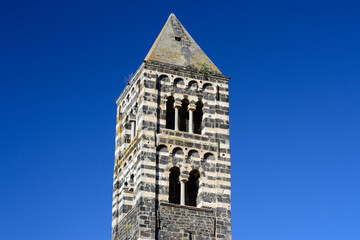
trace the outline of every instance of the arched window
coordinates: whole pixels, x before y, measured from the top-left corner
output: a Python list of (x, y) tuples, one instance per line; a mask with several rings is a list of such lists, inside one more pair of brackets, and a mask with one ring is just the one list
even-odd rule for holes
[(191, 159), (201, 158), (200, 157), (200, 156), (198, 152), (199, 151), (194, 150), (190, 150), (188, 154), (188, 158)]
[(181, 78), (176, 78), (174, 81), (174, 86), (177, 88), (183, 87), (185, 84), (184, 80)]
[(184, 155), (184, 153), (182, 149), (178, 147), (177, 147), (173, 149), (172, 154), (173, 157), (177, 157), (182, 158)]
[(188, 89), (190, 90), (194, 90), (194, 91), (198, 90), (198, 85), (196, 81), (190, 81), (188, 85)]
[(179, 128), (180, 131), (188, 131), (188, 124), (189, 118), (188, 107), (189, 103), (187, 99), (183, 99), (182, 101), (182, 105), (180, 109), (179, 110), (180, 121)]
[(208, 83), (205, 83), (203, 86), (203, 91), (206, 92), (213, 92), (214, 90), (214, 86), (213, 88), (212, 84)]
[(166, 153), (164, 154), (168, 153), (168, 150), (166, 146), (164, 145), (159, 145), (157, 148), (157, 154), (162, 153)]
[(200, 101), (196, 103), (196, 110), (194, 112), (194, 133), (199, 134), (201, 134), (202, 126), (202, 124), (203, 110), (202, 111), (203, 105)]
[(203, 161), (214, 160), (215, 160), (215, 158), (213, 154), (211, 153), (207, 153), (205, 154), (203, 159), (205, 160)]
[(163, 74), (164, 75), (160, 75), (157, 79), (156, 84), (156, 89), (159, 90), (163, 90), (165, 86), (165, 82), (169, 82), (170, 81), (168, 76)]
[(177, 167), (173, 167), (170, 169), (169, 180), (169, 203), (181, 204), (180, 203), (180, 185), (179, 181), (180, 169)]
[(200, 175), (198, 170), (192, 170), (189, 175), (191, 175), (190, 176), (186, 184), (186, 195), (185, 204), (191, 206), (197, 206), (197, 202), (198, 188), (198, 182)]
[(175, 115), (174, 104), (174, 99), (173, 97), (169, 97), (166, 103), (166, 128), (169, 129), (174, 129), (174, 122)]

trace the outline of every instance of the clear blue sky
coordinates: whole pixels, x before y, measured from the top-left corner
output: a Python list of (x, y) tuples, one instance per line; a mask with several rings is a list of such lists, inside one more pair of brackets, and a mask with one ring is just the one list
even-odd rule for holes
[(73, 1), (14, 1), (2, 2), (0, 8), (0, 134), (0, 239), (28, 240), (95, 240), (110, 239), (111, 229), (112, 178), (114, 155), (116, 100), (125, 85), (124, 79), (138, 68), (172, 10), (192, 36), (224, 74), (230, 76), (230, 123), (232, 159), (232, 221), (234, 240), (359, 240), (360, 235), (360, 5), (355, 1), (257, 1), (238, 2), (218, 1)]

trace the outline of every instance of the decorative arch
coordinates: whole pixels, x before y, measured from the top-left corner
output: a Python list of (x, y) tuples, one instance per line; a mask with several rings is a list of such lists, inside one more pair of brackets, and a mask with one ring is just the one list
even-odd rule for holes
[(200, 158), (199, 152), (196, 150), (190, 150), (188, 153), (188, 155), (189, 159), (198, 158)]
[(183, 156), (184, 155), (184, 151), (181, 149), (183, 148), (177, 147), (173, 149), (172, 153), (173, 157), (179, 156)]
[(161, 74), (158, 78), (160, 80), (166, 80), (164, 81), (169, 80), (169, 76), (165, 74)]
[(214, 88), (212, 84), (210, 83), (205, 83), (202, 88), (204, 92), (213, 92), (214, 90)]
[(156, 84), (156, 89), (160, 90), (163, 86), (164, 88), (164, 83), (169, 82), (170, 80), (168, 75), (164, 74), (160, 75), (157, 79)]
[(191, 90), (197, 91), (198, 89), (198, 83), (196, 81), (192, 80), (193, 81), (190, 81), (188, 85), (188, 89)]
[(169, 152), (169, 151), (166, 145), (159, 145), (156, 150), (157, 152), (157, 154), (168, 154)]
[(183, 79), (181, 78), (177, 78), (175, 79), (174, 80), (174, 87), (179, 88), (186, 85), (185, 84), (185, 83)]
[(205, 160), (203, 161), (211, 160), (215, 160), (215, 156), (211, 153), (205, 153), (203, 159)]

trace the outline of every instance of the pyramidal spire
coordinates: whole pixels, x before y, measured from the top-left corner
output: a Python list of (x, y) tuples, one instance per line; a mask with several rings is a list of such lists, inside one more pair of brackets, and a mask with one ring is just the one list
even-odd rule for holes
[(197, 44), (173, 13), (171, 13), (168, 19), (154, 43), (147, 55), (144, 61), (154, 61), (172, 64), (184, 67), (194, 67), (199, 70), (204, 66), (210, 70), (222, 74), (219, 70), (212, 62)]

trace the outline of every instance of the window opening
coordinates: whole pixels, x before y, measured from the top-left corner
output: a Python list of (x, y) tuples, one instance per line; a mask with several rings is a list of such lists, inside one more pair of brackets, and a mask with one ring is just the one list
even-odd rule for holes
[(169, 203), (181, 204), (180, 203), (180, 185), (179, 178), (180, 172), (179, 168), (175, 167), (174, 167), (170, 169), (169, 180)]
[(191, 175), (190, 176), (186, 184), (186, 195), (185, 204), (191, 206), (195, 206), (196, 208), (197, 204), (198, 186), (198, 182), (200, 175), (198, 170), (192, 170), (189, 175)]
[(179, 128), (180, 131), (188, 131), (189, 114), (187, 110), (188, 110), (188, 105), (189, 105), (187, 100), (185, 98), (182, 102), (182, 105), (180, 109), (179, 110), (180, 121)]
[(166, 128), (169, 129), (174, 129), (174, 125), (175, 121), (174, 122), (175, 115), (174, 104), (174, 100), (171, 96), (170, 98), (168, 98), (166, 105)]
[(196, 108), (194, 112), (194, 133), (199, 134), (201, 134), (202, 124), (203, 110), (203, 106), (202, 102), (197, 102), (196, 104)]

